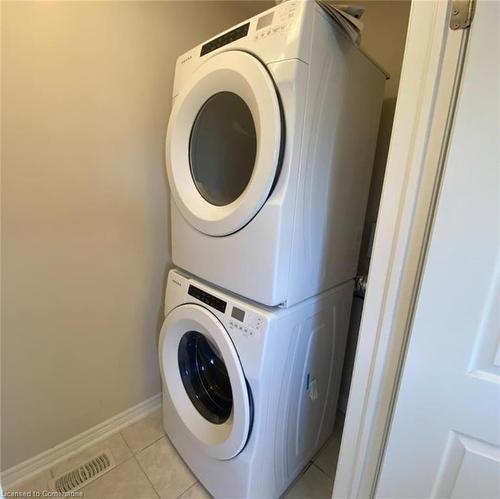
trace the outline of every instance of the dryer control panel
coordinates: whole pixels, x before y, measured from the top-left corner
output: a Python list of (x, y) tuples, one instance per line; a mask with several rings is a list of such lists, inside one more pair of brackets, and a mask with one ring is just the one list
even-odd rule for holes
[(248, 34), (250, 23), (248, 22), (238, 27), (202, 45), (200, 56), (202, 56), (217, 49), (234, 41), (244, 37)]
[(285, 34), (294, 26), (294, 21), (299, 7), (296, 1), (288, 0), (270, 12), (265, 14), (258, 18), (255, 34), (252, 39), (256, 41), (269, 38), (274, 35)]

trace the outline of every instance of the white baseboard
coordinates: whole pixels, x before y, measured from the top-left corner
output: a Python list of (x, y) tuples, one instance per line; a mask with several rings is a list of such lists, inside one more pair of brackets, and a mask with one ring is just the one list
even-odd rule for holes
[(6, 470), (1, 473), (1, 485), (4, 491), (11, 487), (21, 480), (25, 480), (51, 467), (57, 463), (70, 457), (85, 447), (92, 445), (118, 431), (149, 414), (161, 406), (161, 393), (160, 393), (117, 415), (71, 438), (64, 442)]

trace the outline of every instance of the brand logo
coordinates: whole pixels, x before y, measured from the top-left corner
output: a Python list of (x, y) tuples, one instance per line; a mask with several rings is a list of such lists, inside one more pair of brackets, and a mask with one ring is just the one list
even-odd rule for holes
[(172, 279), (172, 282), (178, 285), (179, 286), (181, 286), (181, 283), (174, 279)]
[(183, 64), (192, 59), (192, 55), (189, 56), (179, 62), (182, 64)]

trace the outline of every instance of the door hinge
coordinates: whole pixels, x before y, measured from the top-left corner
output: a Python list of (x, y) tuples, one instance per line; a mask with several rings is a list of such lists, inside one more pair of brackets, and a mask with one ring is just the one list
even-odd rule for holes
[(453, 0), (452, 4), (450, 20), (450, 27), (452, 30), (456, 30), (468, 28), (471, 24), (473, 18), (475, 6), (475, 0)]

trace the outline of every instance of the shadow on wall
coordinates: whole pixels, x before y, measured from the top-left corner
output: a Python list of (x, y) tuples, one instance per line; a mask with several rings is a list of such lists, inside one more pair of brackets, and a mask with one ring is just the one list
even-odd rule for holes
[(367, 274), (369, 269), (371, 248), (372, 246), (375, 227), (382, 190), (388, 153), (389, 149), (396, 103), (396, 97), (392, 98), (386, 98), (383, 103), (380, 122), (373, 170), (367, 207), (358, 268), (358, 274)]

